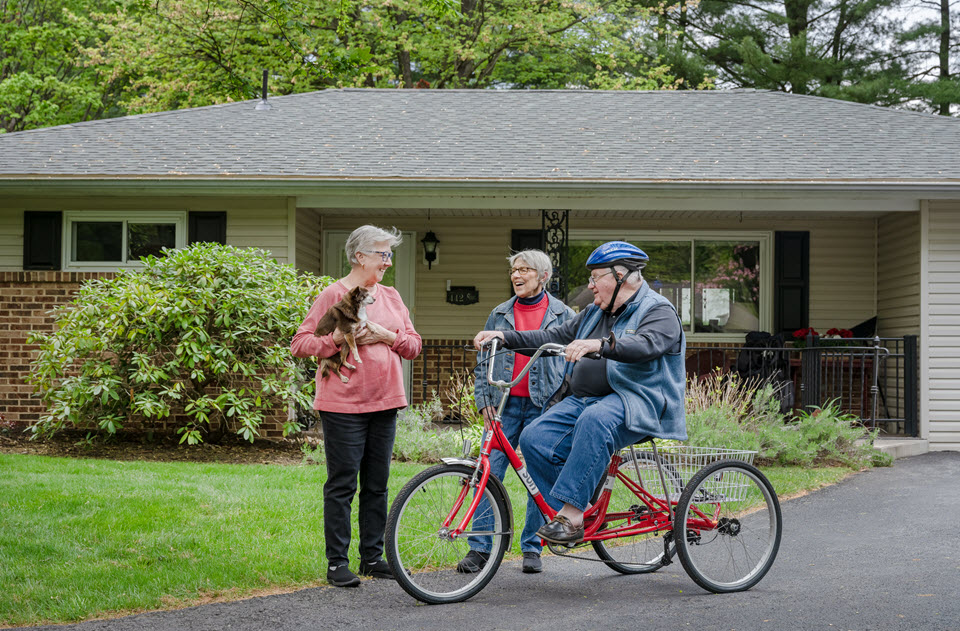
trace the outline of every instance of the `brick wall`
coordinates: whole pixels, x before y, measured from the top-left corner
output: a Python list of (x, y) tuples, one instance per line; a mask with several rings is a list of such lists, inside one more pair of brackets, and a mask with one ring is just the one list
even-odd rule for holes
[(0, 272), (0, 408), (7, 420), (23, 426), (37, 419), (45, 411), (38, 397), (33, 392), (33, 387), (25, 381), (31, 370), (30, 363), (36, 355), (37, 346), (27, 344), (27, 339), (33, 331), (53, 331), (53, 319), (49, 313), (58, 305), (69, 302), (84, 280), (112, 275), (103, 273), (78, 273), (35, 271), (19, 272)]
[(472, 350), (472, 338), (466, 339), (443, 338), (441, 339), (424, 339), (422, 354), (413, 361), (412, 405), (418, 404), (430, 399), (432, 391), (442, 392), (451, 386), (451, 376), (472, 372), (476, 364), (477, 353)]
[[(82, 273), (25, 271), (21, 272), (0, 272), (0, 409), (6, 420), (14, 423), (19, 427), (25, 427), (39, 418), (46, 411), (39, 397), (27, 381), (31, 368), (30, 363), (36, 356), (37, 346), (26, 343), (32, 331), (53, 331), (54, 321), (49, 313), (58, 305), (69, 302), (84, 281), (95, 278), (112, 277), (113, 273)], [(268, 416), (268, 421), (261, 426), (261, 436), (278, 437), (282, 435), (282, 425), (287, 413), (279, 410)]]

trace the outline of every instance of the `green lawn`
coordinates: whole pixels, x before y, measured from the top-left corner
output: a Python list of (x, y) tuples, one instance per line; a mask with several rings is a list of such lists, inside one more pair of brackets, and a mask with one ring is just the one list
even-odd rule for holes
[[(265, 466), (84, 460), (0, 454), (0, 624), (15, 625), (70, 622), (115, 614), (185, 606), (218, 597), (240, 597), (271, 588), (289, 590), (323, 583), (326, 567), (323, 550), (321, 489), (325, 476), (324, 466)], [(764, 470), (783, 497), (832, 483), (850, 473), (845, 469), (769, 468)], [(391, 496), (424, 465), (394, 463), (391, 479)], [(516, 476), (508, 472), (508, 485), (517, 519), (522, 521), (525, 491)], [(519, 543), (514, 541), (513, 554), (519, 554)]]

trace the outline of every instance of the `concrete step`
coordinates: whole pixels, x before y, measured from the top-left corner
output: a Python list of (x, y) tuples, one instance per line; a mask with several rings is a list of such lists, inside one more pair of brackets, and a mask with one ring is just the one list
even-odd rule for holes
[(929, 444), (926, 439), (893, 437), (887, 438), (879, 438), (874, 441), (874, 447), (880, 451), (892, 455), (894, 459), (924, 454), (929, 451)]

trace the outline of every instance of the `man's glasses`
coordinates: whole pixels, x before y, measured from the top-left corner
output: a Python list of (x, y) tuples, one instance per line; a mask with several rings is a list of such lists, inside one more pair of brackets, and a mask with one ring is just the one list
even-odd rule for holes
[(390, 262), (393, 257), (393, 251), (361, 251), (368, 254), (379, 254), (381, 258), (382, 262)]
[(614, 271), (612, 271), (596, 276), (590, 275), (588, 282), (588, 286), (596, 286), (599, 279), (607, 275), (614, 274)]
[(516, 273), (523, 275), (525, 275), (532, 271), (536, 271), (535, 268), (529, 267), (516, 267), (509, 270), (509, 276), (513, 277), (512, 276)]

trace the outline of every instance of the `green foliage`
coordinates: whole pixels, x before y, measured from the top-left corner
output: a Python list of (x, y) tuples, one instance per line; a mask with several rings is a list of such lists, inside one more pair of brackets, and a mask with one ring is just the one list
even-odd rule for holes
[(479, 411), (475, 399), (474, 377), (472, 371), (457, 371), (451, 375), (440, 396), (440, 400), (457, 421), (467, 426), (483, 425), (484, 420), (482, 415)]
[[(713, 75), (720, 86), (777, 90), (884, 105), (917, 106), (917, 100), (926, 101), (924, 109), (956, 102), (959, 91), (949, 54), (937, 56), (938, 41), (955, 55), (957, 49), (957, 22), (943, 30), (936, 3), (917, 3), (912, 7), (901, 0), (868, 0), (853, 2), (846, 0), (708, 0), (694, 1), (680, 0), (675, 4), (649, 2), (659, 15), (653, 35), (655, 44), (651, 52), (689, 85)], [(936, 76), (940, 67), (948, 68), (946, 73)]]
[(83, 48), (103, 39), (104, 33), (89, 16), (92, 11), (111, 10), (116, 3), (104, 0), (60, 0), (53, 2), (37, 0), (8, 0), (0, 3), (0, 133), (104, 117), (112, 112), (114, 84), (98, 69), (77, 61)]
[(783, 465), (817, 466), (840, 465), (855, 468), (889, 464), (872, 446), (877, 430), (868, 431), (854, 415), (843, 413), (835, 401), (810, 413), (800, 412), (795, 420), (789, 420), (779, 412), (779, 403), (770, 384), (756, 383), (743, 384), (736, 376), (713, 373), (704, 379), (689, 381), (687, 391), (687, 428), (689, 439), (687, 445), (756, 450), (761, 461)]
[(398, 413), (397, 429), (393, 453), (395, 459), (402, 461), (409, 461), (425, 463), (437, 463), (443, 457), (455, 456), (461, 453), (463, 439), (459, 432), (448, 429), (440, 429), (433, 422), (443, 418), (443, 408), (439, 400), (435, 397), (430, 401), (417, 406), (411, 406)]
[[(266, 251), (205, 243), (143, 259), (143, 271), (120, 271), (115, 277), (85, 282), (73, 302), (55, 310), (56, 331), (32, 334), (30, 341), (39, 345), (39, 354), (33, 365), (32, 379), (49, 411), (30, 428), (37, 435), (47, 435), (65, 428), (92, 429), (108, 435), (132, 424), (148, 429), (162, 425), (174, 426), (184, 442), (195, 444), (207, 439), (218, 440), (229, 430), (252, 442), (269, 411), (286, 410), (288, 405), (309, 406), (312, 402), (312, 379), (300, 389), (302, 362), (290, 356), (288, 344), (315, 296), (331, 279), (298, 274), (293, 267), (275, 262)], [(295, 421), (286, 421), (283, 434), (300, 431)]]

